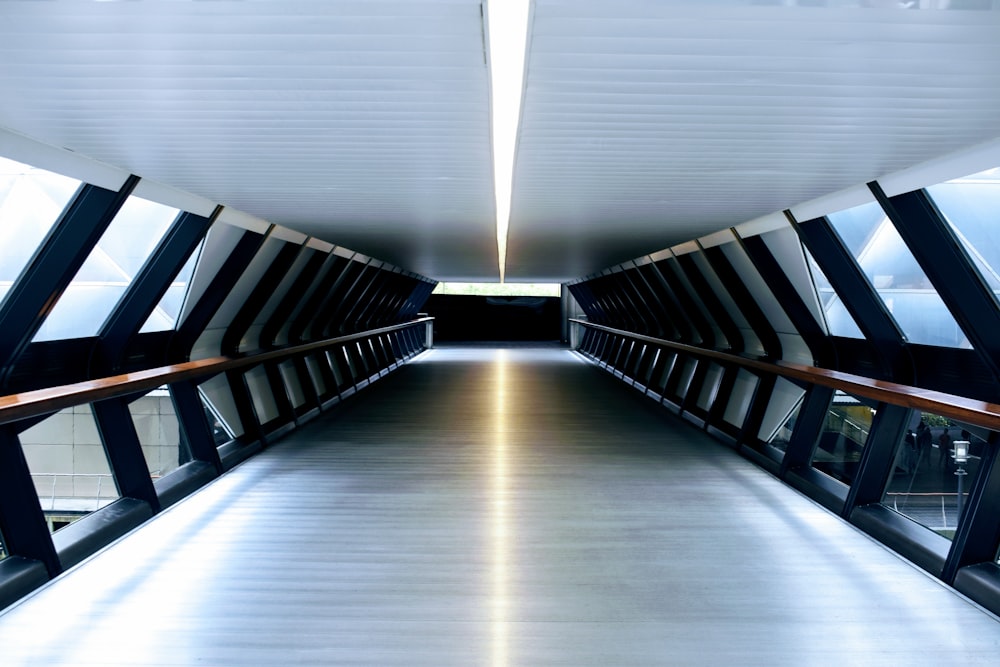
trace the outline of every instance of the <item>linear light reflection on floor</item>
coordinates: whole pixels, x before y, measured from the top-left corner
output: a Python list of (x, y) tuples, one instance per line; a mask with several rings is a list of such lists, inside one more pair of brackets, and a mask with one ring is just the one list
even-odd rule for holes
[(497, 239), (500, 282), (504, 281), (505, 273), (508, 227), (510, 215), (514, 156), (521, 107), (529, 10), (529, 0), (493, 0), (488, 2), (486, 15), (491, 89), (492, 137), (497, 223)]
[(505, 667), (508, 663), (509, 635), (509, 591), (508, 586), (511, 537), (509, 524), (508, 463), (508, 432), (509, 422), (507, 358), (506, 350), (496, 350), (494, 361), (494, 383), (495, 395), (493, 457), (491, 494), (492, 506), (492, 580), (491, 603), (492, 667)]

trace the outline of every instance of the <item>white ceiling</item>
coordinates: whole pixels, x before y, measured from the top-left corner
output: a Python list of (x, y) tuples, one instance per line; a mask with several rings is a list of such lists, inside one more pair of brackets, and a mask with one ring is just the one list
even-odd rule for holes
[[(0, 2), (0, 126), (440, 280), (497, 279), (488, 82), (479, 0), (260, 0), (245, 2)], [(1000, 136), (1000, 11), (897, 10), (898, 2), (829, 0), (534, 0), (506, 273), (510, 280), (563, 280), (813, 199)], [(948, 5), (947, 0), (917, 0), (924, 6)]]

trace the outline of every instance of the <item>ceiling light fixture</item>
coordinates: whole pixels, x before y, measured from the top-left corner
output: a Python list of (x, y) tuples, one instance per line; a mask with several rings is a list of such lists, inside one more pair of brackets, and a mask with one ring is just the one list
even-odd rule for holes
[(522, 97), (529, 9), (529, 0), (493, 0), (488, 2), (486, 15), (491, 93), (491, 108), (492, 144), (497, 222), (497, 241), (500, 281), (505, 280), (508, 229), (510, 218), (514, 158)]

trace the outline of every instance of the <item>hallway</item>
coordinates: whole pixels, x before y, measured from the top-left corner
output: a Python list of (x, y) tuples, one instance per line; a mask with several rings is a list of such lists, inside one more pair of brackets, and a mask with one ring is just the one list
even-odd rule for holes
[(844, 522), (689, 425), (667, 414), (569, 351), (555, 348), (437, 348), (243, 464), (0, 616), (0, 653), (3, 665), (332, 665), (890, 665), (995, 664), (1000, 645), (1000, 622)]

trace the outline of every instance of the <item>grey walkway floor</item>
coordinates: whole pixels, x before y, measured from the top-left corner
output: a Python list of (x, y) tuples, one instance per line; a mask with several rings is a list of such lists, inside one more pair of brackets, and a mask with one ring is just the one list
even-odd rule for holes
[(213, 483), (0, 617), (0, 663), (42, 665), (544, 665), (996, 665), (1000, 655), (1000, 623), (705, 435), (669, 417), (565, 350), (439, 349), (429, 354)]

